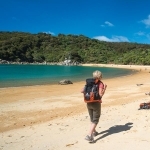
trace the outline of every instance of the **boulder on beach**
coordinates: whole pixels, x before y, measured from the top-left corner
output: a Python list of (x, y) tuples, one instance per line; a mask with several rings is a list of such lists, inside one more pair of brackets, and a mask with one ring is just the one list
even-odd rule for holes
[(70, 84), (74, 84), (69, 80), (65, 79), (58, 82), (60, 83), (57, 84), (65, 85)]

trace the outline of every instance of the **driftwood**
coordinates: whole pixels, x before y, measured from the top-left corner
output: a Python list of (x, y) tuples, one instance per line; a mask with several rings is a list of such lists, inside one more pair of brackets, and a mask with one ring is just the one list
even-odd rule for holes
[(140, 86), (144, 84), (142, 84), (137, 84), (137, 86)]
[(66, 80), (62, 80), (58, 82), (58, 84), (65, 85), (69, 84), (73, 84), (70, 80), (64, 79)]
[(146, 93), (145, 94), (145, 95), (149, 95), (150, 97), (150, 92)]

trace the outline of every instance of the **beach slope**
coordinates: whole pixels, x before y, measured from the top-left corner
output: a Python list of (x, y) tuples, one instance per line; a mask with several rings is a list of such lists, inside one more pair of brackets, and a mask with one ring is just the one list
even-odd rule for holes
[(106, 65), (102, 64), (98, 66), (109, 67), (127, 68), (139, 70), (134, 74), (127, 76), (103, 80), (103, 82), (107, 84), (108, 87), (102, 101), (102, 114), (97, 129), (99, 135), (95, 137), (95, 143), (91, 144), (84, 140), (89, 128), (90, 122), (86, 107), (86, 103), (84, 103), (82, 94), (80, 91), (84, 85), (84, 81), (68, 85), (52, 85), (34, 86), (24, 87), (2, 88), (0, 90), (0, 150), (69, 150), (80, 150), (103, 149), (107, 150), (116, 149), (128, 150), (126, 149), (147, 150), (150, 148), (150, 135), (149, 137), (150, 129), (150, 109), (145, 109), (139, 110), (140, 103), (146, 102), (150, 102), (150, 95), (147, 94), (150, 92), (150, 66), (134, 66)]

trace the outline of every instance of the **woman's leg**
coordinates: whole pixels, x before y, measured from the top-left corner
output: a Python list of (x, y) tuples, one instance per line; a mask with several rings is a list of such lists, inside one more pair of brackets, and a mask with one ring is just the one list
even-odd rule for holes
[(89, 129), (89, 134), (87, 135), (92, 136), (93, 132), (96, 132), (95, 127), (96, 129), (97, 124), (93, 123), (91, 123), (90, 130)]

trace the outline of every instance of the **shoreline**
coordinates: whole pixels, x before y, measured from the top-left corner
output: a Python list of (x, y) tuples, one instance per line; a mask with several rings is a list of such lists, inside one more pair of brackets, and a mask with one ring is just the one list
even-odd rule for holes
[(81, 66), (92, 66), (105, 67), (116, 68), (120, 68), (125, 69), (123, 68), (128, 69), (132, 69), (140, 71), (150, 71), (150, 65), (126, 65), (112, 64), (84, 64)]
[[(82, 78), (82, 73), (80, 73), (80, 75), (81, 77), (72, 75), (67, 77), (63, 76), (62, 77), (60, 76), (59, 78), (59, 75), (56, 79), (52, 77), (52, 80), (51, 77), (47, 78), (44, 78), (44, 77), (40, 79), (40, 77), (35, 77), (35, 80), (32, 80), (33, 77), (32, 77), (28, 79), (27, 79), (23, 77), (25, 79), (20, 80), (18, 79), (17, 78), (15, 83), (15, 80), (11, 79), (12, 80), (7, 80), (5, 79), (0, 81), (1, 85), (0, 84), (0, 88), (8, 88), (19, 87), (34, 86), (51, 85), (57, 84), (62, 80), (66, 79), (71, 81), (71, 82), (75, 83), (83, 81), (86, 77), (84, 78), (83, 76)], [(122, 72), (121, 70), (120, 73), (119, 73), (114, 72), (116, 71), (112, 72), (111, 78), (110, 76), (108, 73), (104, 73), (104, 75), (105, 79), (112, 78), (115, 78), (121, 76), (129, 75), (133, 73), (134, 73), (134, 71), (130, 69), (119, 69), (124, 71), (123, 72), (127, 72), (122, 74)], [(103, 67), (99, 66), (94, 66), (96, 65), (91, 66), (90, 64), (86, 64), (79, 67), (80, 69), (80, 67), (87, 68), (85, 67), (83, 66), (89, 66), (88, 68), (91, 68), (89, 69), (96, 67), (96, 69), (100, 69), (100, 70), (102, 69), (103, 70)], [(91, 71), (88, 73), (91, 74)], [(106, 70), (106, 66), (105, 68), (104, 70)], [(11, 70), (13, 71), (12, 68)], [(3, 74), (2, 76), (4, 76)], [(86, 76), (85, 74), (84, 76)]]
[[(103, 67), (108, 68), (106, 67), (111, 68), (117, 68), (124, 69), (128, 69), (133, 71), (131, 74), (128, 74), (131, 75), (135, 73), (134, 71), (142, 71), (150, 72), (150, 66), (133, 65), (123, 65), (107, 64), (82, 64), (81, 66), (97, 67), (101, 67), (101, 68)], [(57, 83), (49, 83), (39, 84), (27, 85), (19, 86), (21, 85), (15, 86), (8, 86), (0, 87), (0, 89), (11, 88), (27, 87), (37, 86), (52, 85), (58, 85), (59, 80)], [(128, 76), (128, 75), (125, 75), (121, 76), (111, 77), (112, 79), (121, 77)], [(82, 80), (78, 81), (74, 81), (73, 83), (83, 82), (82, 81)], [(110, 78), (105, 78), (108, 79)]]
[[(106, 92), (102, 100), (102, 114), (97, 129), (99, 136), (95, 137), (96, 143), (90, 145), (84, 138), (88, 132), (89, 122), (90, 124), (89, 117), (87, 112), (86, 103), (84, 103), (83, 96), (80, 92), (85, 83), (84, 81), (66, 85), (47, 85), (6, 88), (0, 88), (0, 142), (0, 149), (4, 150), (13, 149), (11, 150), (20, 149), (25, 149), (32, 150), (36, 149), (57, 150), (66, 149), (77, 150), (82, 148), (84, 150), (97, 149), (101, 146), (104, 150), (109, 150), (117, 147), (125, 150), (132, 147), (133, 149), (142, 150), (143, 148), (147, 150), (150, 141), (147, 133), (150, 133), (149, 123), (150, 125), (150, 110), (139, 110), (139, 104), (143, 102), (150, 102), (150, 96), (144, 93), (150, 92), (150, 85), (149, 81), (150, 77), (150, 66), (144, 67), (146, 66), (114, 66), (117, 67), (128, 67), (132, 69), (138, 70), (137, 73), (126, 76), (102, 80), (102, 81), (108, 85)], [(109, 65), (105, 65), (105, 67), (110, 67)], [(127, 124), (132, 124), (131, 127)], [(97, 65), (103, 65), (102, 63)]]

